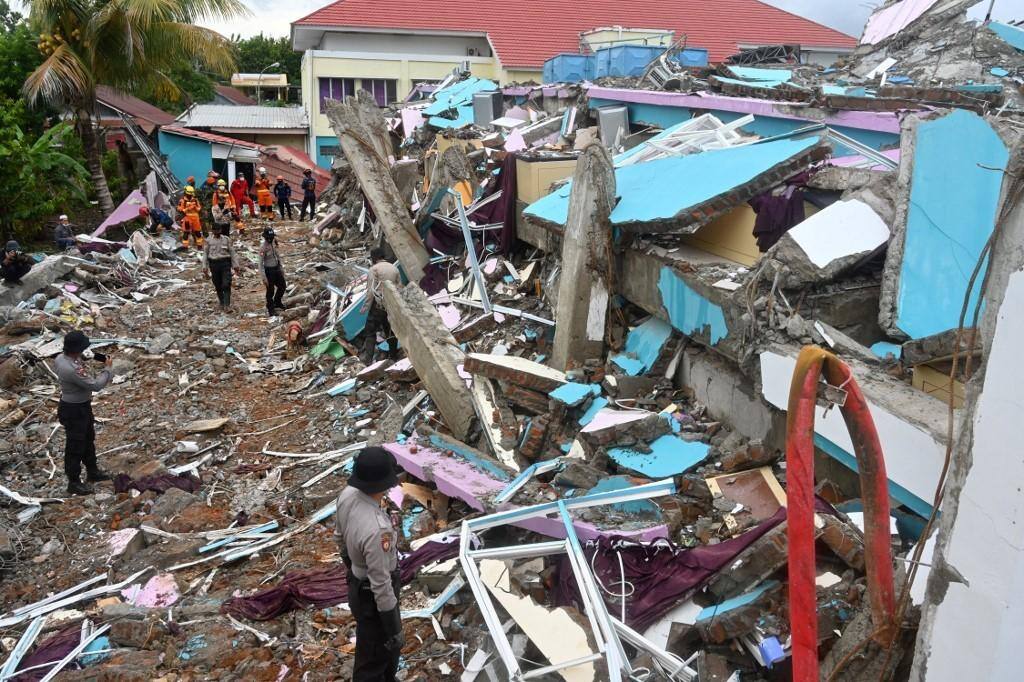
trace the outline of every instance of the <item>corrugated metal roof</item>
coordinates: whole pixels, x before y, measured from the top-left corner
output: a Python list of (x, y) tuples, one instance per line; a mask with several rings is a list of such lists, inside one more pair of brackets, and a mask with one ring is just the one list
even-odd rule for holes
[(172, 134), (195, 138), (209, 142), (257, 150), (262, 150), (263, 146), (259, 144), (199, 130), (177, 126), (166, 126), (162, 128), (162, 132)]
[(179, 125), (195, 128), (230, 129), (308, 129), (308, 118), (304, 109), (300, 107), (238, 106), (228, 105), (203, 104), (193, 106), (176, 119)]
[(165, 112), (157, 107), (126, 93), (120, 92), (109, 86), (99, 84), (96, 88), (96, 99), (111, 108), (120, 111), (129, 116), (149, 122), (156, 126), (170, 125), (175, 120), (172, 114)]
[(675, 31), (677, 35), (688, 35), (687, 46), (708, 49), (713, 62), (721, 61), (737, 51), (740, 45), (795, 44), (818, 47), (853, 48), (857, 42), (856, 38), (755, 0), (647, 0), (643, 2), (622, 2), (618, 0), (527, 0), (520, 2), (480, 2), (476, 0), (451, 0), (441, 3), (425, 3), (418, 0), (338, 0), (294, 22), (293, 26), (327, 26), (400, 30), (448, 30), (487, 34), (502, 64), (507, 67), (540, 68), (546, 60), (560, 53), (578, 51), (581, 32), (600, 26), (642, 26)]

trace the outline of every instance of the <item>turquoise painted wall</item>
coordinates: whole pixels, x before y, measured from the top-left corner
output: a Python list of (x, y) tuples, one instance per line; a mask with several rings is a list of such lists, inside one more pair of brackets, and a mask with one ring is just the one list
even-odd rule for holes
[[(995, 226), (1005, 168), (1009, 159), (1009, 151), (999, 136), (983, 118), (967, 110), (956, 110), (945, 117), (921, 123), (917, 129), (914, 161), (903, 257), (900, 270), (896, 326), (912, 338), (922, 338), (957, 327), (971, 274)], [(968, 311), (974, 311), (986, 270), (983, 265), (969, 300)]]
[[(693, 117), (693, 112), (690, 108), (639, 103), (625, 103), (612, 100), (595, 98), (590, 100), (592, 108), (609, 105), (626, 104), (629, 110), (630, 122), (640, 122), (665, 128), (675, 125)], [(761, 116), (755, 116), (755, 121), (744, 128), (749, 132), (768, 137), (785, 134), (814, 123), (814, 122)], [(835, 130), (875, 149), (899, 144), (899, 134), (857, 129), (841, 126), (834, 126)], [(710, 113), (727, 123), (742, 117), (742, 113), (709, 109)], [(853, 154), (852, 150), (841, 148), (836, 150), (839, 155)]]
[(332, 155), (325, 155), (321, 153), (321, 146), (337, 147), (339, 143), (337, 136), (317, 136), (315, 139), (315, 150), (316, 152), (315, 159), (318, 166), (325, 169), (330, 170), (332, 165)]
[(167, 133), (160, 131), (158, 135), (158, 143), (161, 154), (165, 156), (172, 172), (179, 181), (183, 183), (188, 176), (193, 175), (199, 180), (205, 177), (212, 167), (212, 144), (201, 140)]

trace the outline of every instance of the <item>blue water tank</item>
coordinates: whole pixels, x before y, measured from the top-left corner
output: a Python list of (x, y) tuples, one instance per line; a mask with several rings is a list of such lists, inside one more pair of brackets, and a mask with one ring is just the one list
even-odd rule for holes
[(562, 53), (546, 61), (543, 68), (543, 79), (545, 83), (568, 82), (572, 83), (593, 79), (594, 67), (594, 55), (587, 55), (571, 53)]
[(709, 50), (701, 48), (686, 48), (678, 54), (675, 60), (682, 66), (687, 67), (705, 67), (709, 65)]
[(658, 46), (620, 45), (597, 50), (597, 62), (596, 77), (610, 76), (617, 77), (641, 76), (646, 66), (665, 51), (665, 48)]

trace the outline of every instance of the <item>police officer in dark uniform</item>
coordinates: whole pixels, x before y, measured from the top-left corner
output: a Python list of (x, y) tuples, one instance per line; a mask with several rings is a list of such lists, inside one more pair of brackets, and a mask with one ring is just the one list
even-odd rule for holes
[(395, 458), (381, 447), (367, 447), (357, 455), (352, 474), (338, 498), (335, 531), (342, 559), (347, 568), (349, 606), (356, 621), (356, 648), (352, 682), (392, 682), (395, 678), (400, 654), (404, 641), (398, 602), (400, 575), (398, 568), (397, 533), (390, 516), (381, 507), (388, 490), (398, 484)]

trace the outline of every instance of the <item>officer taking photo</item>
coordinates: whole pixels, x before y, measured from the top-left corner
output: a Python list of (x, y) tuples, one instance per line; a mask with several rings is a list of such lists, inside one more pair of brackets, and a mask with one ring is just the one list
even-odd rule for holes
[(397, 534), (390, 517), (381, 507), (387, 491), (398, 484), (396, 473), (397, 463), (392, 455), (381, 447), (367, 447), (357, 455), (352, 474), (338, 498), (335, 534), (347, 573), (349, 607), (356, 621), (356, 647), (352, 682), (390, 682), (395, 680), (400, 653), (404, 643), (398, 600), (400, 573), (398, 569)]
[(92, 495), (93, 489), (81, 481), (81, 466), (85, 464), (88, 483), (109, 480), (110, 476), (99, 469), (96, 457), (95, 435), (95, 422), (91, 405), (92, 394), (103, 389), (112, 380), (111, 359), (103, 357), (104, 369), (94, 376), (86, 368), (82, 354), (90, 346), (90, 341), (83, 332), (75, 330), (64, 336), (63, 353), (56, 358), (55, 371), (60, 383), (61, 394), (57, 413), (60, 424), (64, 426), (66, 437), (64, 461), (65, 471), (68, 478), (68, 493), (78, 495)]

